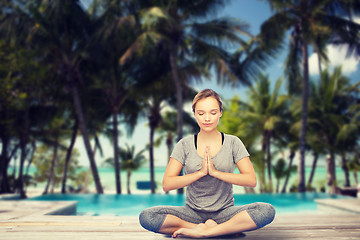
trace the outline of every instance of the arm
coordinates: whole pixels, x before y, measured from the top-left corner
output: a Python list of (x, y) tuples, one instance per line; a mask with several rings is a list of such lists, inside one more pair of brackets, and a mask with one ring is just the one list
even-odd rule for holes
[(254, 170), (250, 160), (249, 157), (247, 157), (240, 159), (236, 164), (241, 174), (229, 173), (218, 171), (215, 169), (213, 164), (211, 158), (209, 158), (209, 175), (210, 175), (223, 181), (233, 184), (241, 186), (251, 187), (255, 187), (257, 183), (255, 171)]
[(207, 175), (207, 160), (206, 162), (204, 157), (203, 165), (200, 171), (194, 172), (194, 173), (181, 176), (179, 176), (179, 174), (183, 166), (180, 162), (173, 158), (170, 158), (170, 160), (165, 172), (163, 179), (162, 185), (165, 192), (172, 190), (181, 188), (185, 187), (201, 178), (206, 175)]

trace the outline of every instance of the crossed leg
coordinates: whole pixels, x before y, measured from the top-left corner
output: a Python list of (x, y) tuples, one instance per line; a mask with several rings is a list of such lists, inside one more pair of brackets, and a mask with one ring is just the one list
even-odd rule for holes
[(171, 235), (176, 231), (183, 228), (186, 229), (192, 229), (198, 226), (200, 224), (196, 224), (188, 222), (176, 216), (168, 214), (165, 219), (162, 225), (159, 230), (159, 233), (168, 234), (166, 235)]
[(210, 219), (203, 223), (197, 224), (189, 223), (169, 214), (165, 220), (159, 231), (160, 233), (171, 234), (174, 238), (179, 237), (205, 238), (231, 234), (252, 230), (256, 229), (257, 227), (253, 220), (246, 211), (240, 212), (224, 223), (218, 224), (214, 221)]
[[(235, 206), (229, 207), (219, 212), (214, 212), (214, 214), (206, 214), (199, 215), (200, 213), (186, 206), (180, 207), (164, 206), (154, 207), (143, 210), (139, 216), (140, 224), (146, 229), (153, 232), (166, 234), (175, 237), (181, 236), (197, 238), (213, 237), (216, 236), (234, 234), (261, 228), (272, 222), (275, 216), (275, 211), (274, 207), (266, 203), (254, 203), (237, 207)], [(201, 223), (204, 219), (208, 219), (205, 223)]]

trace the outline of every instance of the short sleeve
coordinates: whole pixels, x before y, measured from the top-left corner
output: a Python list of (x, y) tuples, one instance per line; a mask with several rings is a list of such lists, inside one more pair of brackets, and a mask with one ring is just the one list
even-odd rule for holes
[(233, 153), (233, 159), (235, 163), (236, 163), (243, 158), (250, 156), (250, 155), (245, 147), (243, 143), (238, 137), (234, 137), (233, 142), (233, 147), (232, 145)]
[(179, 141), (175, 146), (170, 157), (175, 159), (180, 162), (180, 163), (184, 165), (186, 156), (185, 151), (184, 141), (183, 139)]

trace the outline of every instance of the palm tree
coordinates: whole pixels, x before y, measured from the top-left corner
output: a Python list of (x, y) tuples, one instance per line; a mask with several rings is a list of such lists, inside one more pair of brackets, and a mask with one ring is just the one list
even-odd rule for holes
[[(277, 128), (274, 137), (274, 141), (275, 147), (284, 153), (288, 151), (288, 165), (287, 169), (291, 169), (294, 168), (293, 163), (298, 147), (298, 139), (294, 130), (296, 127), (296, 117), (292, 114), (291, 110), (294, 105), (294, 98), (287, 95), (287, 100), (288, 104), (286, 104), (286, 110), (283, 112), (282, 117), (281, 127)], [(287, 191), (287, 187), (290, 176), (290, 171), (286, 172), (285, 180), (281, 192), (284, 193)]]
[(244, 115), (246, 120), (253, 125), (252, 129), (258, 129), (262, 137), (262, 150), (266, 157), (267, 173), (270, 189), (272, 189), (271, 150), (271, 141), (276, 131), (276, 127), (279, 126), (284, 119), (283, 117), (286, 112), (287, 106), (287, 100), (286, 96), (280, 96), (279, 92), (282, 82), (281, 78), (277, 80), (274, 90), (270, 92), (270, 81), (268, 76), (260, 74), (256, 80), (256, 85), (249, 88), (249, 102), (247, 103), (243, 102), (248, 108)]
[[(163, 81), (167, 79), (165, 78), (155, 83), (152, 87), (147, 89), (146, 94), (143, 93), (146, 99), (145, 101), (144, 107), (147, 111), (150, 130), (149, 154), (150, 166), (150, 171), (151, 193), (155, 193), (154, 168), (154, 135), (157, 128), (162, 127), (162, 129), (167, 131), (167, 142), (169, 157), (170, 159), (170, 153), (173, 139), (171, 138), (172, 134), (172, 128), (176, 128), (174, 122), (170, 123), (171, 119), (163, 119), (161, 112), (166, 103), (170, 106), (175, 102), (174, 95), (174, 90), (172, 84), (168, 81)], [(191, 126), (197, 125), (193, 119), (185, 112), (184, 115), (184, 120), (185, 126)], [(196, 94), (194, 89), (188, 88), (186, 91), (189, 97), (185, 98), (185, 101), (191, 101), (193, 96)], [(166, 116), (171, 117), (169, 114)], [(165, 124), (162, 122), (165, 121)]]
[(19, 108), (26, 95), (19, 89), (21, 81), (17, 75), (15, 69), (13, 69), (11, 62), (19, 62), (13, 60), (16, 56), (16, 54), (11, 54), (12, 51), (15, 51), (15, 48), (10, 47), (2, 42), (0, 42), (1, 56), (2, 54), (0, 72), (1, 76), (6, 76), (0, 78), (0, 83), (2, 87), (0, 89), (0, 137), (2, 148), (1, 146), (0, 165), (0, 193), (9, 193), (13, 192), (13, 187), (10, 183), (8, 177), (8, 167), (13, 156), (17, 151), (19, 147), (19, 144), (13, 144), (18, 141), (17, 130), (19, 127), (17, 120), (20, 115)]
[(173, 111), (167, 111), (162, 114), (162, 120), (157, 131), (157, 132), (159, 136), (157, 140), (154, 141), (156, 142), (165, 140), (165, 143), (167, 147), (167, 159), (170, 160), (171, 150), (172, 152), (174, 142), (174, 138), (176, 135), (177, 128), (176, 125), (177, 112)]
[(350, 93), (348, 98), (349, 102), (347, 102), (349, 109), (348, 107), (349, 112), (343, 115), (343, 119), (344, 123), (341, 127), (336, 137), (336, 142), (337, 150), (340, 155), (341, 159), (341, 166), (345, 175), (345, 187), (350, 187), (350, 180), (349, 171), (350, 171), (347, 157), (349, 152), (351, 155), (356, 149), (358, 145), (359, 137), (358, 133), (360, 128), (358, 117), (360, 110), (356, 107), (359, 100), (356, 96), (351, 100), (351, 89), (354, 89), (354, 86), (359, 85), (360, 83), (359, 81), (358, 83), (350, 87), (345, 93)]
[[(66, 149), (64, 146), (64, 142), (57, 142), (57, 146), (52, 146), (48, 144), (42, 143), (37, 147), (34, 155), (34, 159), (33, 163), (36, 168), (36, 172), (34, 174), (34, 179), (38, 182), (45, 182), (46, 184), (43, 195), (49, 192), (53, 193), (55, 188), (61, 183), (62, 179), (62, 175), (64, 170), (63, 166), (65, 161)], [(75, 185), (79, 185), (83, 184), (84, 180), (84, 172), (78, 172), (79, 164), (77, 159), (79, 154), (75, 148), (74, 150), (68, 168), (68, 180), (71, 180)], [(56, 147), (56, 151), (54, 151)]]
[(173, 1), (152, 1), (153, 5), (143, 15), (143, 27), (144, 31), (138, 38), (128, 52), (121, 60), (123, 63), (147, 41), (153, 42), (161, 46), (163, 50), (168, 53), (169, 62), (171, 66), (172, 80), (176, 90), (178, 119), (177, 120), (177, 126), (178, 140), (183, 137), (183, 103), (184, 87), (191, 78), (191, 76), (180, 76), (179, 69), (191, 63), (195, 66), (201, 66), (202, 70), (198, 72), (203, 72), (205, 76), (209, 76), (211, 67), (214, 67), (220, 82), (234, 82), (238, 79), (234, 76), (235, 68), (239, 66), (234, 58), (227, 50), (225, 46), (228, 45), (240, 44), (247, 45), (238, 35), (250, 36), (246, 33), (247, 25), (233, 19), (224, 18), (211, 20), (208, 20), (211, 15), (219, 10), (225, 5), (225, 1), (211, 0), (206, 0), (184, 1), (175, 0)]
[[(119, 148), (119, 155), (121, 160), (120, 164), (121, 168), (127, 170), (127, 190), (128, 194), (131, 194), (130, 184), (131, 172), (132, 171), (137, 169), (144, 163), (146, 159), (144, 155), (142, 154), (146, 151), (145, 149), (140, 151), (136, 153), (135, 150), (135, 146), (133, 146), (129, 147), (126, 143), (126, 148)], [(108, 158), (105, 162), (105, 164), (114, 167), (114, 159), (112, 158)]]
[[(150, 87), (154, 80), (166, 71), (166, 63), (159, 68), (160, 64), (157, 49), (151, 48), (147, 48), (142, 51), (142, 56), (134, 55), (132, 60), (123, 64), (119, 64), (119, 59), (126, 55), (129, 48), (139, 34), (140, 34), (139, 15), (143, 5), (148, 6), (148, 3), (144, 1), (137, 1), (110, 0), (106, 1), (94, 1), (91, 7), (95, 16), (98, 15), (97, 20), (98, 27), (91, 41), (91, 47), (98, 57), (95, 61), (94, 76), (96, 74), (94, 87), (101, 90), (103, 99), (111, 112), (112, 122), (112, 140), (114, 148), (114, 158), (116, 189), (117, 193), (121, 194), (121, 183), (118, 146), (119, 146), (118, 137), (119, 133), (118, 128), (121, 116), (131, 129), (135, 128), (137, 116), (140, 111), (141, 96), (140, 92), (144, 91)], [(102, 9), (100, 11), (95, 9)], [(154, 64), (157, 64), (156, 68)]]
[(297, 171), (295, 166), (287, 167), (286, 166), (286, 161), (282, 158), (280, 158), (276, 163), (276, 164), (272, 166), (272, 168), (274, 172), (275, 177), (277, 180), (276, 189), (276, 193), (278, 193), (279, 192), (280, 180), (285, 177), (286, 177), (292, 173)]
[[(309, 118), (312, 128), (316, 129), (316, 130), (324, 144), (327, 151), (327, 174), (328, 172), (327, 182), (331, 193), (336, 193), (335, 159), (335, 155), (339, 149), (339, 145), (337, 142), (341, 129), (345, 124), (350, 123), (349, 119), (352, 115), (350, 110), (352, 106), (354, 106), (356, 100), (353, 99), (352, 93), (353, 89), (350, 85), (348, 79), (341, 74), (341, 68), (337, 67), (331, 75), (326, 70), (322, 72), (321, 81), (317, 86), (312, 84), (311, 107), (309, 113)], [(349, 137), (353, 138), (353, 134), (347, 132)], [(341, 133), (344, 134), (345, 131)]]
[[(307, 139), (308, 142), (312, 152), (313, 152), (313, 160), (311, 172), (307, 182), (307, 189), (310, 189), (312, 184), (313, 178), (314, 177), (318, 161), (320, 155), (324, 155), (326, 152), (325, 145), (322, 140), (322, 138), (318, 133), (317, 129), (312, 129), (311, 126), (311, 122), (309, 128), (309, 133)], [(311, 96), (309, 100), (311, 103)]]
[(4, 56), (6, 63), (6, 67), (2, 66), (1, 71), (2, 78), (1, 79), (2, 90), (0, 93), (1, 103), (0, 107), (1, 121), (1, 129), (2, 151), (0, 168), (1, 172), (0, 177), (1, 191), (9, 192), (10, 188), (7, 177), (7, 172), (11, 158), (19, 148), (20, 150), (20, 166), (19, 173), (15, 188), (20, 194), (22, 198), (26, 197), (24, 186), (24, 177), (25, 163), (28, 159), (31, 164), (32, 153), (36, 145), (35, 142), (39, 135), (39, 132), (45, 121), (51, 119), (53, 103), (49, 101), (45, 104), (46, 94), (52, 94), (56, 95), (57, 90), (51, 87), (38, 89), (38, 85), (46, 86), (47, 77), (46, 72), (48, 65), (44, 63), (42, 58), (38, 58), (38, 52), (35, 50), (13, 45), (6, 43), (9, 48), (4, 52)]
[(78, 131), (78, 122), (76, 118), (75, 119), (75, 120), (72, 131), (72, 135), (70, 141), (69, 147), (68, 147), (64, 165), (64, 169), (63, 176), (61, 193), (65, 194), (66, 192), (66, 185), (68, 170), (71, 157), (72, 153), (75, 143)]
[(19, 1), (11, 1), (12, 9), (8, 11), (2, 22), (2, 26), (7, 27), (9, 41), (24, 43), (29, 43), (30, 47), (42, 49), (42, 57), (52, 64), (52, 71), (62, 78), (63, 82), (63, 88), (72, 95), (73, 100), (73, 104), (79, 124), (81, 133), (83, 137), (85, 148), (89, 159), (94, 181), (98, 194), (103, 192), (95, 160), (91, 147), (87, 130), (87, 126), (79, 91), (79, 86), (85, 83), (81, 71), (81, 64), (84, 59), (85, 46), (87, 46), (88, 38), (91, 33), (89, 17), (81, 6), (79, 0), (67, 0), (63, 1), (57, 0), (52, 1), (33, 1), (29, 2), (25, 5), (18, 5)]
[[(167, 147), (167, 153), (168, 159), (170, 159), (171, 151), (172, 151), (177, 129), (176, 124), (177, 113), (175, 109), (170, 111), (165, 111), (162, 115), (162, 120), (157, 131), (157, 132), (160, 136), (159, 137), (155, 142), (161, 141), (165, 140), (165, 143)], [(195, 132), (199, 131), (199, 129), (198, 125), (192, 116), (188, 112), (184, 111), (184, 133), (185, 135), (192, 134)], [(189, 100), (190, 102), (190, 99), (186, 99)], [(174, 103), (171, 104), (174, 105)]]
[(349, 169), (353, 174), (356, 186), (359, 184), (357, 173), (360, 171), (360, 163), (359, 159), (360, 159), (358, 155), (355, 154), (352, 160), (348, 162), (348, 167)]
[(47, 130), (51, 137), (52, 146), (53, 150), (52, 158), (49, 171), (47, 182), (45, 189), (43, 193), (44, 195), (47, 194), (51, 183), (55, 181), (53, 181), (54, 176), (55, 166), (58, 165), (59, 160), (58, 157), (58, 151), (60, 147), (60, 138), (62, 134), (62, 125), (64, 124), (64, 120), (60, 118), (54, 118), (52, 122), (50, 122), (50, 123)]
[[(246, 118), (243, 113), (248, 111), (248, 106), (244, 104), (245, 100), (240, 99), (236, 96), (231, 99), (224, 102), (224, 107), (226, 110), (223, 114), (221, 120), (219, 124), (219, 131), (225, 132), (229, 132), (240, 138), (244, 143), (247, 149), (251, 154), (251, 158), (259, 180), (260, 192), (264, 192), (266, 189), (266, 179), (265, 181), (266, 164), (264, 160), (265, 156), (264, 152), (256, 148), (260, 142), (258, 140), (261, 135), (261, 131), (257, 128), (252, 125), (252, 121), (247, 121), (250, 120)], [(249, 191), (246, 187), (244, 191)]]
[[(290, 30), (290, 49), (286, 68), (289, 82), (293, 87), (300, 82), (297, 81), (298, 76), (302, 76), (302, 111), (300, 137), (300, 156), (298, 170), (299, 179), (298, 188), (300, 192), (305, 192), (305, 172), (304, 170), (306, 135), (308, 112), (309, 79), (308, 62), (308, 50), (310, 45), (319, 53), (323, 53), (325, 44), (348, 44), (349, 50), (359, 54), (360, 52), (359, 35), (360, 25), (353, 22), (350, 16), (354, 14), (358, 15), (360, 11), (360, 7), (355, 0), (351, 1), (319, 1), (297, 0), (284, 1), (282, 0), (270, 0), (269, 3), (275, 14), (262, 24), (261, 31), (262, 38), (270, 44), (279, 46), (285, 39), (284, 35)], [(299, 67), (301, 62), (302, 74)], [(324, 54), (321, 55), (325, 58)]]

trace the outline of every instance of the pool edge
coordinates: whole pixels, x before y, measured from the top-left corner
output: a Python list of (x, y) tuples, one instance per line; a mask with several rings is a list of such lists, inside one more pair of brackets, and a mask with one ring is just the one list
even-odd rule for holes
[(360, 199), (356, 198), (351, 198), (353, 199), (315, 199), (315, 201), (318, 205), (318, 209), (325, 211), (336, 211), (344, 213), (344, 212), (349, 213), (356, 214), (360, 214)]

